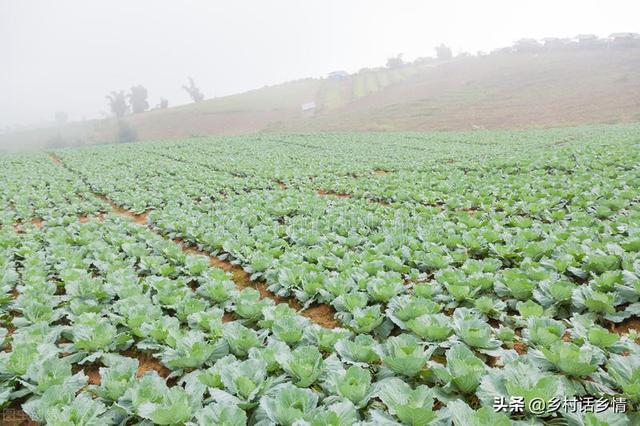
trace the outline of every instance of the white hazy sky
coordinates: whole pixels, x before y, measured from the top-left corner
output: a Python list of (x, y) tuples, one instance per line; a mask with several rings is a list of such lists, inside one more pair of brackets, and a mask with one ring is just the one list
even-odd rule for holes
[(189, 101), (181, 86), (192, 75), (208, 99), (299, 78), (321, 76), (335, 69), (355, 71), (363, 67), (383, 65), (388, 56), (403, 52), (406, 59), (433, 55), (433, 46), (443, 42), (457, 51), (473, 52), (505, 46), (522, 37), (542, 38), (547, 36), (570, 37), (580, 33), (591, 33), (606, 37), (611, 32), (640, 31), (640, 0), (545, 0), (531, 1), (509, 0), (430, 1), (408, 0), (170, 0), (0, 0), (0, 127), (41, 123), (52, 120), (55, 110), (65, 110), (72, 119), (99, 117), (107, 108), (105, 96), (109, 91), (141, 84), (148, 88), (151, 106), (156, 105), (160, 96), (168, 98), (171, 106)]

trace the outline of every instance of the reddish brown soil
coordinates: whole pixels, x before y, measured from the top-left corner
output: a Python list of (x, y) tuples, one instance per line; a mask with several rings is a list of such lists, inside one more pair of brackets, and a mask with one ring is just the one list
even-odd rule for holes
[(486, 362), (488, 366), (493, 368), (494, 367), (497, 365), (500, 360), (500, 357), (498, 357), (488, 356), (487, 362)]
[(328, 328), (335, 328), (340, 326), (340, 322), (335, 318), (335, 312), (332, 307), (322, 304), (314, 304), (306, 310), (301, 314), (310, 319), (315, 323), (323, 327)]
[[(10, 323), (4, 325), (7, 330), (7, 337), (9, 337), (14, 333), (16, 329)], [(10, 342), (6, 342), (3, 351), (8, 353), (12, 351), (12, 346)]]
[[(175, 242), (181, 245), (184, 252), (191, 254), (207, 256), (211, 266), (220, 268), (232, 274), (232, 280), (240, 289), (249, 287), (254, 288), (259, 291), (261, 298), (267, 298), (273, 300), (277, 303), (286, 303), (293, 309), (300, 311), (302, 307), (298, 301), (292, 298), (286, 298), (275, 295), (267, 289), (267, 284), (261, 281), (251, 279), (251, 275), (247, 272), (243, 270), (241, 266), (233, 264), (227, 260), (219, 258), (189, 245), (177, 238)], [(324, 305), (317, 305), (299, 313), (323, 327), (336, 328), (340, 323), (334, 318), (335, 312), (331, 307)]]
[[(250, 274), (242, 269), (239, 265), (235, 265), (228, 261), (219, 258), (208, 253), (186, 245), (182, 240), (176, 240), (176, 243), (180, 244), (185, 252), (191, 254), (203, 255), (208, 257), (212, 266), (220, 268), (232, 274), (232, 279), (239, 288), (245, 288), (249, 287), (254, 288), (259, 291), (261, 298), (267, 298), (273, 300), (277, 303), (287, 303), (291, 308), (299, 311), (303, 308), (298, 301), (292, 298), (279, 297), (267, 289), (267, 284), (261, 281), (252, 280)], [(329, 305), (313, 305), (312, 307), (300, 312), (301, 315), (307, 317), (315, 323), (324, 327), (331, 328), (339, 327), (339, 322), (334, 318), (335, 312)]]
[[(35, 226), (39, 229), (42, 229), (43, 225), (43, 220), (40, 218), (34, 218), (30, 220), (29, 219), (29, 223)], [(18, 233), (22, 233), (22, 226), (25, 222), (20, 221), (13, 224), (12, 225), (13, 229)]]
[(188, 245), (181, 240), (176, 238), (175, 242), (181, 245), (182, 248), (185, 253), (197, 255), (203, 255), (208, 257), (210, 262), (211, 266), (220, 268), (228, 272), (233, 272), (238, 267), (226, 260), (220, 259), (205, 252), (201, 251), (194, 247)]
[(38, 423), (31, 420), (27, 414), (20, 408), (21, 404), (12, 404), (0, 412), (0, 425), (5, 426), (37, 426)]
[(616, 333), (620, 335), (627, 335), (631, 329), (635, 331), (640, 332), (640, 319), (636, 316), (627, 319), (618, 325), (612, 324), (611, 331)]
[(119, 206), (105, 196), (99, 194), (95, 194), (97, 198), (111, 206), (112, 212), (118, 215), (123, 217), (127, 217), (133, 220), (136, 224), (145, 225), (147, 224), (147, 213), (137, 214), (130, 211), (124, 208)]
[(326, 190), (320, 189), (318, 191), (317, 189), (317, 194), (321, 196), (335, 196), (339, 198), (350, 198), (353, 197), (349, 194), (345, 193), (341, 193), (330, 190)]
[[(330, 190), (319, 189), (315, 192), (321, 196), (334, 196), (338, 198), (351, 198), (354, 196), (347, 193), (343, 193)], [(380, 200), (367, 198), (367, 202), (378, 204), (387, 208), (390, 204), (384, 200)]]
[(520, 341), (516, 341), (514, 344), (514, 349), (519, 355), (523, 355), (527, 353), (528, 349), (527, 346)]
[[(91, 217), (85, 214), (78, 215), (78, 219), (79, 223), (84, 224), (93, 219), (101, 221), (104, 220), (104, 213), (99, 213)], [(44, 223), (42, 219), (38, 218), (30, 219), (30, 223), (34, 225), (39, 229), (42, 229)], [(11, 225), (16, 233), (22, 233), (23, 231), (21, 227), (22, 223), (18, 222)]]
[(223, 323), (226, 323), (234, 321), (235, 318), (233, 313), (229, 312), (224, 312), (222, 319)]
[(79, 223), (84, 224), (90, 221), (90, 220), (94, 220), (103, 221), (105, 216), (104, 213), (98, 213), (97, 215), (91, 216), (83, 214), (79, 216), (78, 215), (78, 219)]
[(489, 318), (488, 321), (489, 325), (495, 329), (497, 329), (500, 327), (501, 323), (497, 319), (493, 318)]
[(136, 375), (138, 378), (148, 371), (156, 371), (161, 377), (166, 378), (171, 372), (170, 370), (161, 364), (158, 360), (154, 358), (149, 354), (138, 351), (134, 349), (130, 349), (122, 353), (122, 355), (133, 358), (137, 358), (139, 365)]
[(16, 330), (16, 328), (10, 323), (9, 323), (5, 325), (5, 327), (7, 330), (7, 337), (10, 337)]
[(88, 378), (88, 384), (93, 385), (99, 385), (101, 380), (99, 372), (100, 365), (94, 363), (82, 365), (76, 364), (72, 366), (72, 370), (74, 374), (78, 373), (79, 371), (83, 371)]
[(50, 154), (49, 152), (49, 156), (53, 163), (57, 164), (58, 165), (62, 165), (62, 163), (59, 157), (55, 153), (51, 152)]

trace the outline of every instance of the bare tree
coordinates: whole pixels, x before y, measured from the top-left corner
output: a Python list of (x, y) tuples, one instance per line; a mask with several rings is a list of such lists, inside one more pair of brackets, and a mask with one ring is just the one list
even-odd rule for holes
[(189, 77), (189, 84), (188, 86), (184, 85), (181, 87), (187, 92), (194, 102), (199, 102), (203, 100), (204, 99), (204, 95), (198, 87), (196, 87), (193, 78)]
[(148, 95), (147, 89), (142, 85), (138, 85), (131, 88), (131, 92), (128, 96), (131, 109), (134, 114), (143, 112), (147, 110), (149, 106), (147, 99)]
[(108, 101), (111, 112), (118, 118), (122, 118), (128, 111), (128, 106), (126, 100), (126, 96), (124, 91), (113, 91), (108, 95), (106, 97)]
[(447, 46), (441, 43), (440, 45), (435, 47), (436, 54), (438, 58), (438, 59), (445, 60), (451, 59), (453, 56), (452, 49)]

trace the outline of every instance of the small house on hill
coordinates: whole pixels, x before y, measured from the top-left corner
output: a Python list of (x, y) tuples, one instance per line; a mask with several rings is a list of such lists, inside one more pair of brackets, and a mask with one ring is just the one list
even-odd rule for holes
[(304, 103), (301, 106), (301, 111), (303, 115), (312, 115), (315, 113), (316, 109), (316, 103), (315, 101), (312, 101)]
[(573, 43), (571, 39), (567, 38), (548, 37), (542, 39), (543, 45), (546, 50), (562, 50), (567, 49), (571, 47)]
[(493, 49), (490, 51), (490, 55), (503, 54), (510, 54), (514, 52), (514, 51), (513, 47), (509, 46), (507, 47), (497, 48)]
[(527, 53), (539, 51), (542, 46), (536, 39), (530, 38), (524, 38), (515, 42), (513, 46), (514, 50), (519, 53)]
[(593, 41), (598, 39), (598, 37), (596, 35), (592, 34), (579, 34), (574, 38), (579, 42), (588, 42)]
[(612, 33), (609, 37), (611, 42), (614, 46), (625, 47), (640, 47), (640, 34), (629, 32), (623, 32), (621, 33)]
[(575, 38), (580, 48), (594, 48), (599, 47), (603, 45), (603, 41), (599, 39), (596, 35), (592, 34), (578, 34)]
[(631, 32), (622, 32), (620, 33), (612, 33), (609, 37), (614, 40), (618, 39), (619, 40), (629, 40), (638, 39), (640, 38), (640, 34)]
[(334, 71), (329, 73), (327, 76), (328, 79), (337, 80), (343, 80), (348, 79), (349, 75), (346, 71), (342, 70), (337, 70), (339, 71)]

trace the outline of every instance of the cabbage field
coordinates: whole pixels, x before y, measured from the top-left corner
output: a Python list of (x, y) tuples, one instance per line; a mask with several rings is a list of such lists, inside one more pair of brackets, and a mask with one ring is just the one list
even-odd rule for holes
[(379, 425), (500, 426), (515, 425), (640, 426), (640, 125), (614, 125), (539, 130), (412, 133), (263, 134), (62, 149), (46, 153), (0, 154), (0, 423), (66, 425)]

